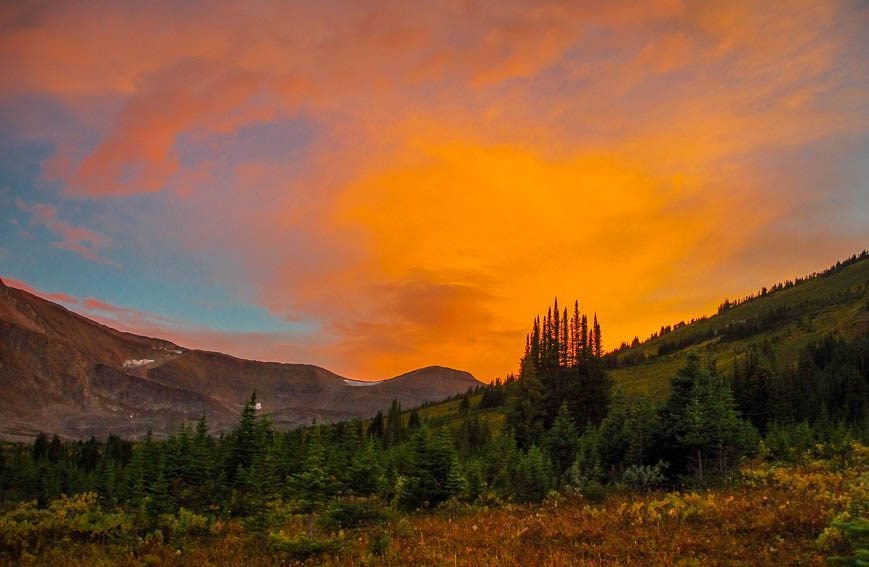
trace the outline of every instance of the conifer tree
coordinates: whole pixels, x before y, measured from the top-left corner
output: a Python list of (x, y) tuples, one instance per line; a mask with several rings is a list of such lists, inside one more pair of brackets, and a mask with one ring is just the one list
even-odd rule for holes
[(413, 430), (419, 429), (421, 423), (419, 415), (416, 409), (412, 409), (408, 422), (408, 429)]
[(413, 509), (433, 507), (446, 500), (451, 496), (450, 477), (454, 482), (453, 465), (455, 458), (455, 451), (448, 433), (443, 430), (433, 433), (424, 427), (417, 431), (411, 441), (411, 462), (407, 477), (399, 496), (399, 503), (406, 509)]
[(521, 459), (517, 467), (513, 486), (516, 499), (522, 502), (542, 502), (550, 487), (550, 468), (543, 452), (536, 446), (532, 446)]
[(362, 496), (378, 494), (384, 486), (383, 468), (376, 453), (372, 440), (367, 440), (361, 451), (354, 456), (346, 474), (346, 486), (351, 493)]
[(574, 460), (578, 441), (577, 429), (571, 417), (565, 401), (561, 406), (552, 427), (544, 436), (543, 445), (554, 464), (556, 474), (561, 475), (567, 470)]
[(518, 382), (516, 394), (508, 411), (508, 423), (512, 430), (520, 448), (525, 448), (535, 444), (543, 432), (545, 419), (544, 406), (544, 387), (533, 364), (529, 361), (523, 361), (522, 369)]
[(367, 431), (367, 437), (372, 438), (383, 439), (386, 432), (384, 416), (382, 411), (378, 411), (374, 418), (369, 425)]
[(403, 439), (403, 431), (401, 413), (401, 406), (397, 399), (393, 399), (387, 415), (386, 424), (386, 441), (387, 445), (397, 444)]
[(226, 464), (226, 474), (229, 481), (234, 483), (236, 470), (240, 468), (249, 469), (253, 462), (259, 450), (256, 414), (256, 392), (253, 392), (242, 410), (239, 422), (232, 434), (232, 449)]
[(602, 358), (603, 354), (601, 331), (600, 326), (598, 322), (597, 316), (595, 313), (593, 324), (593, 333), (594, 349), (593, 356), (598, 360)]

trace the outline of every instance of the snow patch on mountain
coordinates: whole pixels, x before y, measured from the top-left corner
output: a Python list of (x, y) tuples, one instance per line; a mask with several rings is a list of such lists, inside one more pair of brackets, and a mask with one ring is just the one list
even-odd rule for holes
[(344, 385), (354, 387), (361, 387), (372, 386), (380, 383), (383, 381), (361, 381), (346, 379), (344, 379)]

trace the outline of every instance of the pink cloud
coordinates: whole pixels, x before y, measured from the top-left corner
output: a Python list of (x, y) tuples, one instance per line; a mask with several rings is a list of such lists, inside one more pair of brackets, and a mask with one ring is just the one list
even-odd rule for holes
[(53, 206), (39, 203), (31, 205), (19, 199), (15, 202), (20, 209), (31, 214), (31, 225), (44, 227), (62, 239), (58, 242), (53, 243), (55, 247), (74, 252), (89, 260), (116, 267), (121, 266), (113, 261), (100, 256), (99, 252), (110, 244), (109, 238), (98, 232), (86, 228), (73, 225), (60, 219), (57, 210)]
[(30, 293), (51, 301), (58, 302), (70, 305), (79, 305), (81, 301), (77, 298), (68, 294), (60, 292), (45, 292), (34, 288), (25, 282), (13, 278), (3, 277), (2, 280), (7, 286), (23, 290)]

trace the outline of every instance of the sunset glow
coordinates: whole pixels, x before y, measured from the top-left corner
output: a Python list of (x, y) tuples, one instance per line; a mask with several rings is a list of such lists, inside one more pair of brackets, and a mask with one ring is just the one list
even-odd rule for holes
[(684, 319), (713, 312), (720, 302), (834, 262), (866, 247), (869, 239), (869, 10), (863, 2), (544, 2), (289, 2), (5, 3), (0, 12), (0, 277), (115, 327), (249, 358), (317, 364), (354, 379), (375, 380), (434, 364), (467, 370), (485, 382), (515, 371), (532, 318), (557, 296), (599, 315), (606, 349)]

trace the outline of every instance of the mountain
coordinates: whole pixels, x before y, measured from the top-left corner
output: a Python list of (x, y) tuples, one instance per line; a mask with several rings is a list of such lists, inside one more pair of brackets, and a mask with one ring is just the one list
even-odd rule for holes
[(40, 430), (75, 439), (112, 434), (136, 438), (151, 430), (158, 435), (175, 431), (180, 424), (206, 415), (213, 429), (219, 431), (236, 422), (239, 411), (254, 390), (265, 414), (280, 428), (319, 422), (330, 422), (373, 415), (396, 399), (406, 408), (467, 391), (481, 384), (468, 372), (433, 366), (378, 382), (353, 381), (314, 365), (273, 363), (245, 360), (219, 353), (187, 349), (168, 341), (120, 332), (24, 291), (6, 286), (0, 280), (0, 437), (11, 439), (31, 439)]

